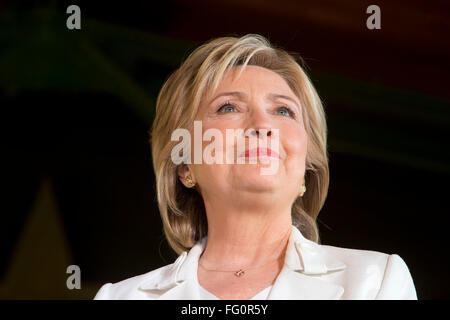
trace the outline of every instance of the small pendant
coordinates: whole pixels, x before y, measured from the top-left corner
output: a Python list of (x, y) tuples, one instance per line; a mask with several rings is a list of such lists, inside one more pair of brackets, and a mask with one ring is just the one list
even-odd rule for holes
[(235, 272), (235, 274), (234, 272), (235, 276), (240, 277), (244, 275), (245, 273), (241, 268), (240, 270)]

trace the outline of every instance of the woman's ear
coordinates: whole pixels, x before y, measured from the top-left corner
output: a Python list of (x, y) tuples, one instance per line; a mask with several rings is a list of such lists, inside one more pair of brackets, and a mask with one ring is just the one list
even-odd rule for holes
[(182, 164), (177, 167), (177, 173), (180, 180), (187, 188), (192, 188), (196, 183), (195, 178), (191, 169), (188, 165), (184, 164)]

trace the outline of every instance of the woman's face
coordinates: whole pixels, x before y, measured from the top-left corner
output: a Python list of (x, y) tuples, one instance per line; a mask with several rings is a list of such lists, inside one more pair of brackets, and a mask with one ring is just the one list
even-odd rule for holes
[[(250, 204), (254, 200), (258, 201), (270, 194), (270, 200), (294, 201), (301, 189), (304, 179), (307, 144), (307, 137), (303, 121), (300, 102), (283, 78), (273, 71), (257, 66), (247, 66), (238, 79), (236, 76), (242, 67), (236, 67), (225, 74), (217, 90), (206, 95), (201, 104), (195, 120), (202, 123), (202, 134), (209, 129), (217, 129), (223, 138), (222, 146), (218, 145), (223, 154), (223, 164), (215, 162), (208, 164), (202, 157), (202, 163), (188, 165), (192, 177), (199, 186), (204, 199), (223, 199), (232, 195), (234, 200), (243, 199)], [(253, 137), (260, 143), (266, 138), (268, 150), (265, 158), (268, 163), (258, 156), (264, 155), (264, 149), (255, 152), (249, 142), (251, 136), (242, 134), (228, 140), (226, 129), (232, 129), (234, 133), (240, 133), (235, 129), (242, 129), (244, 133), (249, 129), (255, 129)], [(203, 141), (203, 151), (209, 146), (210, 152), (212, 144), (217, 142), (214, 137), (213, 141)], [(247, 150), (247, 154), (238, 152), (237, 144), (244, 142), (244, 147), (238, 150)], [(278, 141), (279, 147), (275, 149), (276, 130), (278, 130)], [(234, 163), (227, 163), (226, 156), (230, 157), (230, 151)], [(266, 175), (260, 171), (266, 167)], [(245, 161), (245, 165), (237, 162), (240, 157), (240, 162)], [(194, 129), (190, 134), (194, 138)], [(216, 151), (211, 155), (220, 155)], [(266, 135), (262, 129), (268, 130)]]

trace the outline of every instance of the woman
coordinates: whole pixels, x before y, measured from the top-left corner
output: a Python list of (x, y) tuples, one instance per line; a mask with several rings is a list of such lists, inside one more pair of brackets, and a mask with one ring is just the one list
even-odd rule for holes
[(266, 39), (257, 35), (248, 35), (240, 38), (228, 37), (215, 39), (199, 47), (165, 83), (158, 97), (151, 141), (159, 207), (168, 242), (180, 256), (174, 263), (142, 275), (113, 284), (106, 283), (96, 295), (95, 299), (417, 299), (415, 289), (408, 267), (399, 256), (370, 251), (345, 249), (318, 244), (318, 232), (315, 220), (326, 199), (329, 181), (325, 116), (319, 97), (300, 65), (285, 51), (272, 47)]

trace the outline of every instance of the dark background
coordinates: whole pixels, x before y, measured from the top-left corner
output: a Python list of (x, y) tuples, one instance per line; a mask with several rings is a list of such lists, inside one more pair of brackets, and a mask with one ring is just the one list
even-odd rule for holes
[[(449, 65), (450, 1), (294, 1), (282, 0), (267, 2), (251, 0), (186, 1), (28, 1), (0, 2), (0, 94), (3, 164), (1, 168), (2, 200), (0, 204), (0, 299), (91, 299), (104, 282), (116, 282), (170, 263), (176, 257), (165, 241), (155, 199), (153, 170), (148, 135), (154, 112), (154, 103), (161, 85), (190, 52), (204, 41), (220, 36), (256, 33), (266, 36), (273, 44), (300, 54), (306, 62), (312, 80), (324, 102), (328, 121), (331, 180), (328, 199), (319, 217), (321, 243), (330, 245), (400, 254), (409, 267), (420, 299), (449, 299), (450, 293), (448, 182), (450, 175), (448, 142), (450, 118)], [(67, 290), (66, 285), (66, 267), (72, 263), (81, 267), (82, 290)], [(381, 30), (366, 29), (366, 7), (376, 3), (381, 9)], [(68, 30), (66, 9), (72, 3), (81, 7), (81, 30)]]

